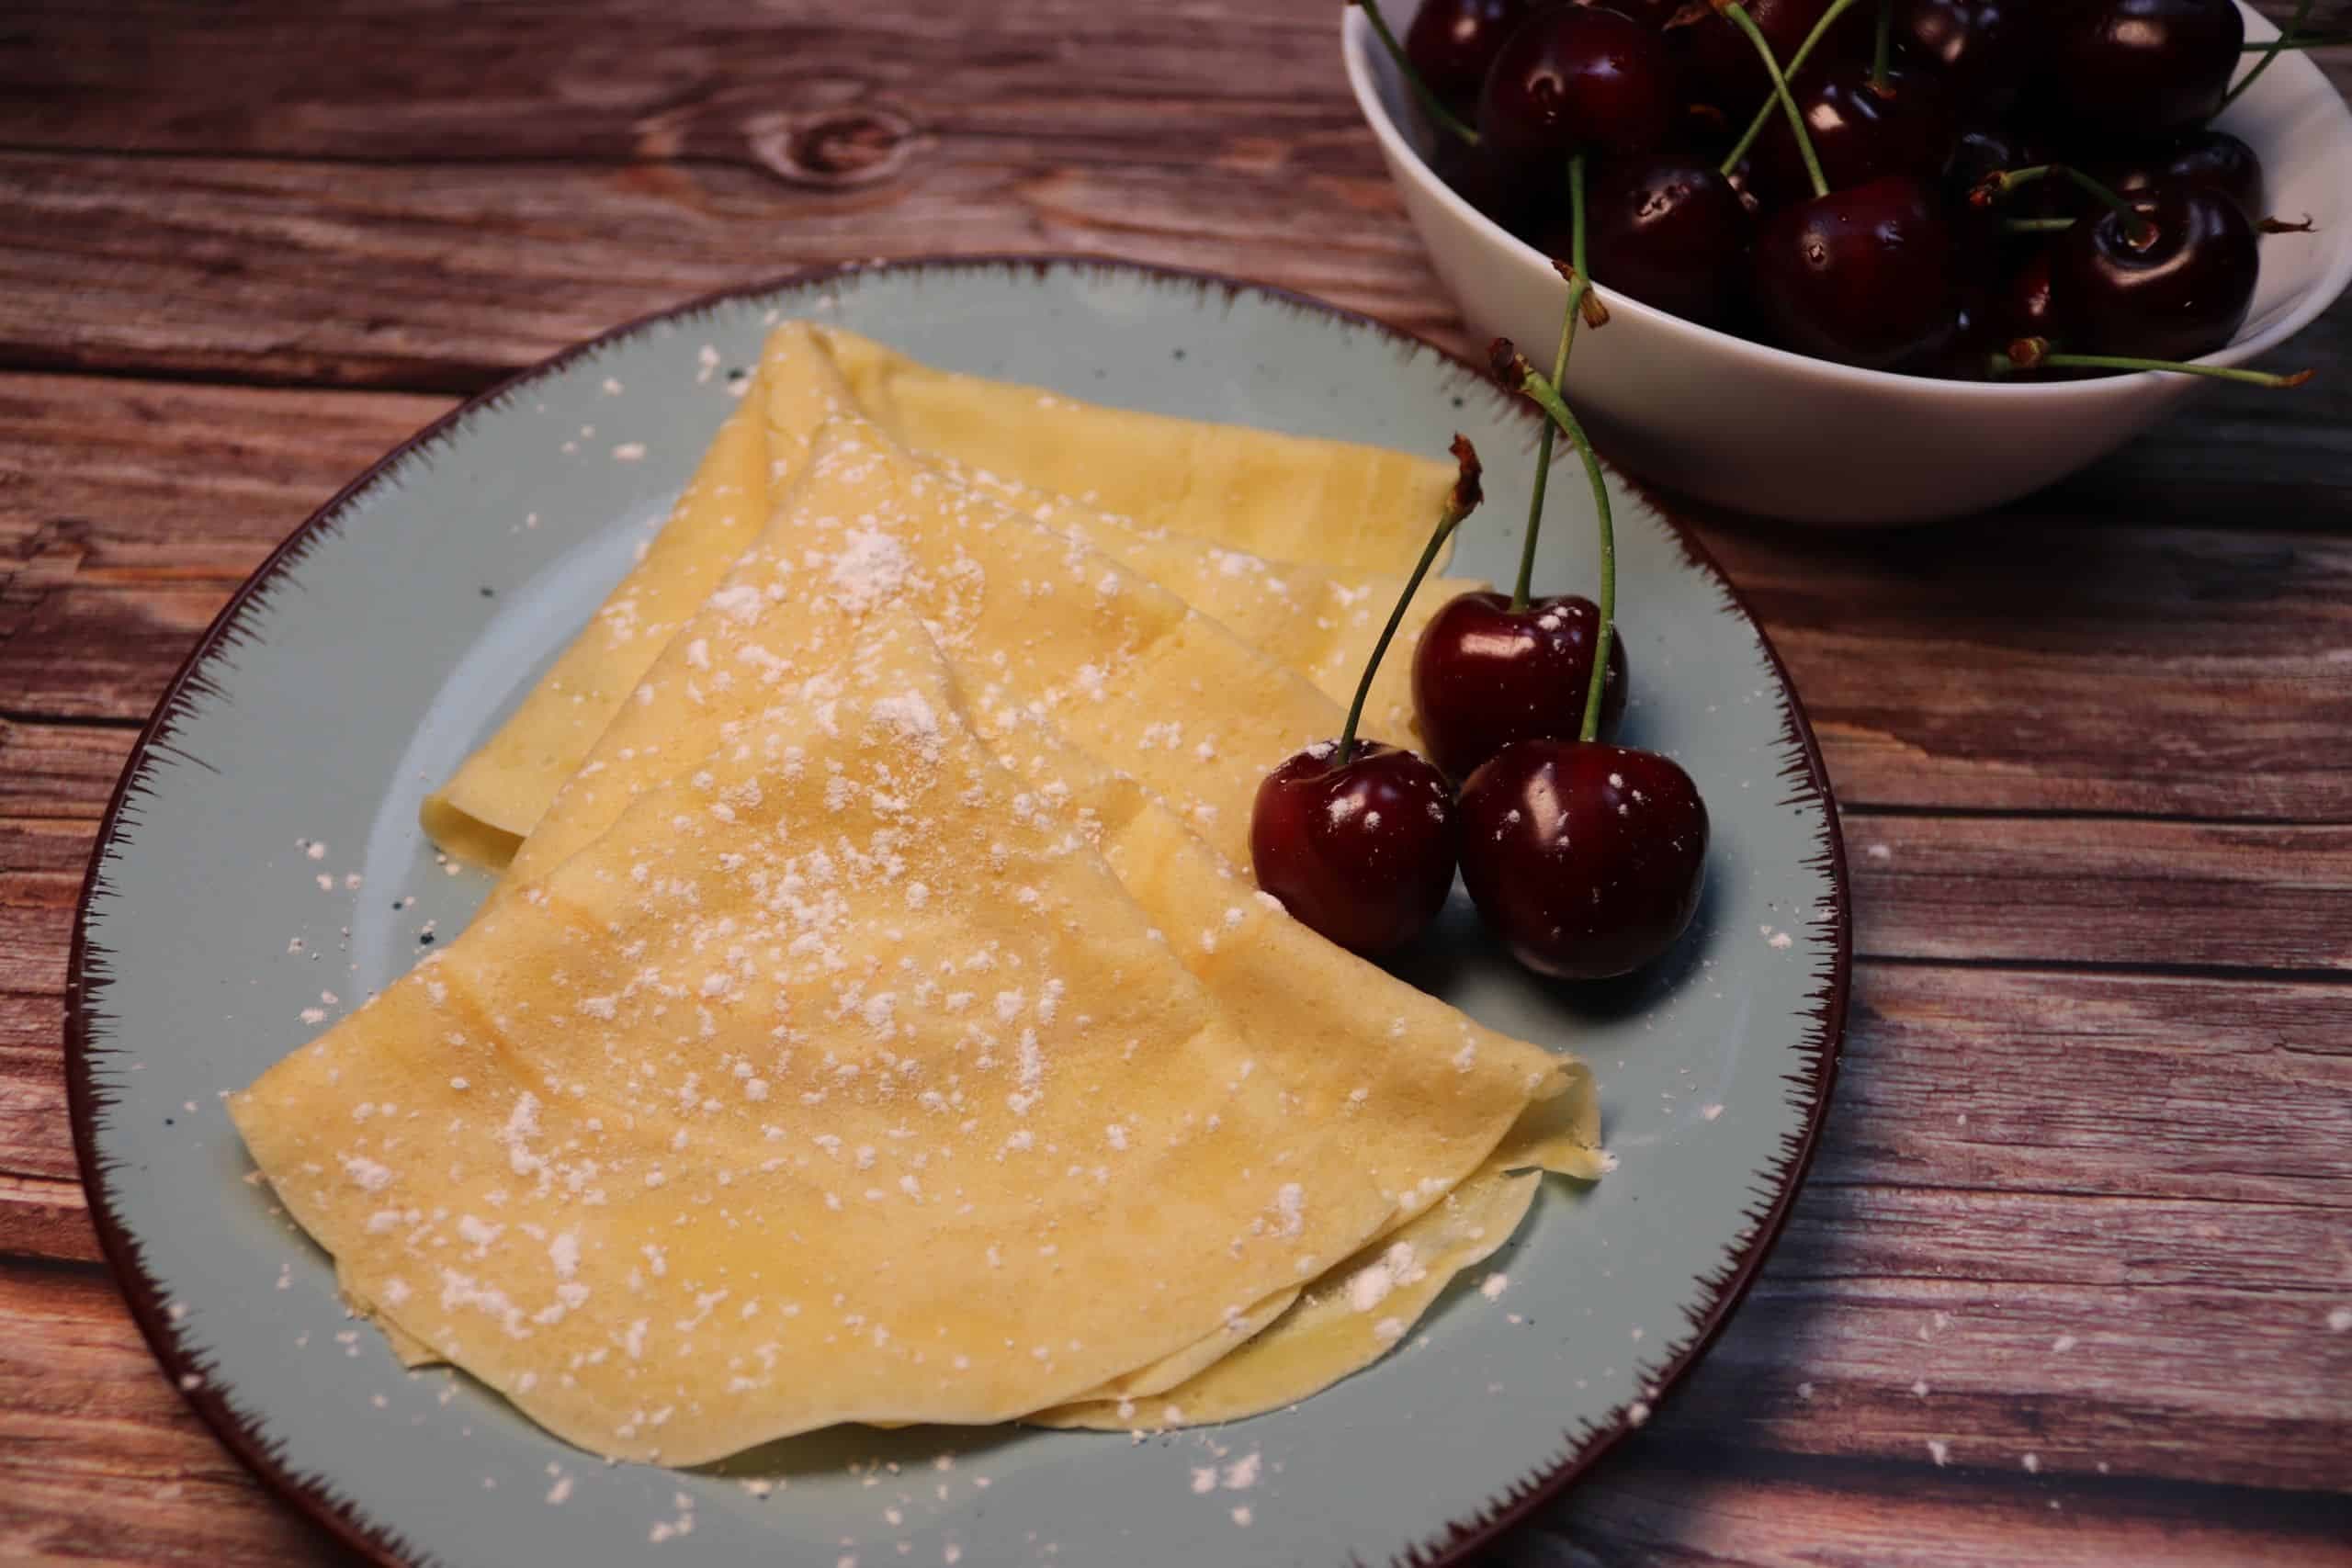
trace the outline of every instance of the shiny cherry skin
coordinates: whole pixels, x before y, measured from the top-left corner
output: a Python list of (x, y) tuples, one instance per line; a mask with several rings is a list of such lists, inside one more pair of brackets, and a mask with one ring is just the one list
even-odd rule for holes
[(1457, 831), (1453, 800), (1444, 777), (1419, 754), (1379, 742), (1358, 740), (1350, 760), (1340, 762), (1335, 742), (1319, 743), (1292, 756), (1262, 780), (1255, 798), (1250, 832), (1253, 867), (1260, 888), (1280, 900), (1293, 916), (1334, 942), (1367, 957), (1393, 952), (1420, 933), (1444, 902), (1454, 879)]
[(1695, 784), (1680, 766), (1657, 753), (1595, 742), (1532, 739), (1510, 746), (1470, 775), (1460, 800), (1462, 867), (1466, 886), (1484, 920), (1522, 964), (1548, 976), (1596, 980), (1632, 972), (1664, 953), (1686, 930), (1701, 900), (1709, 834), (1708, 812)]
[[(1839, 62), (1802, 72), (1792, 89), (1826, 179), (1834, 191), (1891, 175), (1935, 178), (1945, 170), (1958, 136), (1941, 87), (1923, 72), (1891, 66), (1883, 88), (1874, 80), (1869, 62)], [(1803, 199), (1810, 193), (1808, 175), (1785, 117), (1774, 117), (1755, 147), (1756, 180), (1768, 207)]]
[(2059, 238), (2052, 251), (2052, 282), (2060, 305), (2079, 325), (2078, 351), (2173, 360), (2190, 360), (2224, 347), (2243, 321), (2253, 298), (2259, 265), (2257, 238), (2244, 213), (2226, 197), (2204, 187), (2165, 183), (2132, 198), (2135, 210), (2155, 225), (2154, 242), (2142, 243), (2123, 216), (2111, 210), (2081, 220)]
[(1658, 34), (1622, 12), (1597, 6), (1568, 6), (1537, 13), (1507, 40), (1486, 78), (1479, 98), (1477, 127), (1483, 143), (1508, 160), (1556, 163), (1582, 152), (1629, 153), (1661, 146), (1677, 121), (1673, 64)]
[(1487, 73), (1509, 36), (1536, 9), (1536, 0), (1426, 0), (1415, 15), (1403, 41), (1408, 60), (1432, 91), (1459, 114), (1472, 111)]
[[(2264, 175), (2258, 156), (2247, 143), (2233, 134), (2202, 127), (2154, 146), (2090, 162), (2086, 170), (2120, 194), (2132, 197), (2167, 182), (2203, 186), (2227, 197), (2253, 222), (2264, 216)], [(2075, 209), (2088, 210), (2086, 196)]]
[(2018, 338), (2044, 338), (2060, 350), (2071, 346), (2082, 334), (2070, 314), (2062, 309), (2053, 287), (2052, 269), (2052, 247), (2041, 246), (2033, 251), (2010, 274), (1990, 301), (1986, 321), (1993, 339), (1989, 346), (1997, 352)]
[[(1721, 106), (1741, 125), (1773, 94), (1770, 81), (1749, 39), (1736, 24), (1719, 14), (1709, 14), (1674, 31), (1686, 55), (1692, 86), (1703, 96)], [(1784, 68), (1834, 0), (1747, 0), (1745, 6)], [(1868, 54), (1873, 41), (1869, 6), (1856, 6), (1807, 61), (1808, 71), (1827, 60)]]
[(1924, 181), (1902, 176), (1888, 176), (1782, 209), (1768, 217), (1757, 239), (1753, 273), (1755, 309), (1770, 339), (1792, 351), (1866, 367), (1883, 368), (1917, 359), (1953, 328), (1957, 299), (1953, 231), (1939, 196)]
[(2006, 110), (2033, 73), (2046, 38), (2050, 0), (1905, 0), (1895, 26), (1910, 57), (1939, 80), (1949, 99), (1982, 115)]
[[(1604, 163), (1593, 175), (1588, 196), (1588, 259), (1596, 277), (1607, 279), (1611, 289), (1702, 325), (1719, 325), (1733, 314), (1743, 288), (1755, 221), (1739, 194), (1709, 157), (1690, 152), (1664, 152)], [(1548, 231), (1540, 240), (1541, 248), (1562, 260), (1569, 256), (1569, 234)]]
[(1573, 5), (1600, 6), (1622, 12), (1657, 31), (1663, 31), (1675, 17), (1686, 9), (1688, 0), (1572, 0)]
[(2244, 18), (2233, 0), (2077, 0), (2054, 8), (2035, 94), (2051, 124), (2098, 138), (2144, 138), (2199, 126), (2215, 114), (2243, 56)]
[(1520, 232), (1565, 197), (1565, 171), (1501, 157), (1487, 144), (1472, 145), (1450, 134), (1441, 134), (1434, 143), (1430, 166), (1442, 181), (1484, 215), (1514, 232)]
[[(1580, 727), (1589, 690), (1600, 617), (1596, 604), (1581, 596), (1566, 595), (1532, 600), (1525, 609), (1513, 612), (1509, 594), (1474, 591), (1450, 600), (1426, 626), (1416, 649), (1412, 671), (1416, 722), (1432, 760), (1449, 776), (1460, 780), (1515, 739), (1576, 736)], [(1625, 706), (1627, 674), (1622, 637), (1612, 637), (1601, 712), (1602, 734), (1611, 733)]]

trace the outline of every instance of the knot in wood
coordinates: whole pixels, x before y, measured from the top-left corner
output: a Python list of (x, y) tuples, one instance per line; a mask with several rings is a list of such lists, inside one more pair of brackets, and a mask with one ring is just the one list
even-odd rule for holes
[(844, 105), (793, 115), (754, 130), (750, 141), (758, 162), (788, 183), (818, 188), (844, 189), (874, 184), (889, 178), (902, 167), (916, 140), (916, 128), (910, 118), (884, 105)]

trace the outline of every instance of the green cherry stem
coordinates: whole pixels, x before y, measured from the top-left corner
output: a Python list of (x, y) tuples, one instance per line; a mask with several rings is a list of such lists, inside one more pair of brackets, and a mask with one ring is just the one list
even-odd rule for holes
[(2018, 233), (2062, 232), (2072, 229), (2077, 220), (2071, 218), (2037, 218), (2033, 219), (2004, 219), (2000, 226), (2006, 232)]
[(1602, 469), (1589, 439), (1555, 383), (1539, 374), (1507, 339), (1496, 339), (1490, 349), (1491, 366), (1500, 380), (1537, 403), (1548, 416), (1549, 423), (1566, 434), (1583, 462), (1594, 498), (1600, 554), (1599, 626), (1594, 647), (1594, 662), (1579, 730), (1579, 739), (1588, 743), (1598, 737), (1609, 660), (1613, 635), (1616, 581), (1612, 509)]
[[(1983, 208), (2029, 184), (2054, 177), (2064, 178), (2124, 219), (2134, 244), (2143, 248), (2154, 243), (2158, 233), (2155, 224), (2141, 214), (2132, 203), (2106, 185), (2071, 165), (2054, 163), (1989, 173), (1970, 191), (1970, 204)], [(2012, 231), (2034, 231), (2021, 229)]]
[[(1573, 347), (1578, 321), (1590, 287), (1586, 264), (1587, 209), (1585, 191), (1586, 155), (1577, 154), (1569, 163), (1571, 257), (1568, 278), (1569, 293), (1555, 357), (1552, 378), (1555, 386), (1564, 378)], [(1510, 608), (1513, 613), (1524, 611), (1530, 604), (1533, 569), (1555, 443), (1555, 426), (1547, 422), (1540, 434), (1531, 502)]]
[[(1787, 62), (1786, 71), (1792, 74), (1803, 67), (1826, 37), (1835, 23), (1861, 0), (1835, 0)], [(1755, 113), (1747, 128), (1723, 162), (1718, 172), (1729, 178), (1770, 122), (1779, 95), (1769, 96)]]
[(1770, 42), (1738, 0), (1712, 0), (1716, 9), (1742, 30), (1755, 47), (1770, 77), (1777, 98), (1788, 120), (1804, 164), (1815, 197), (1826, 197), (1829, 188), (1804, 121), (1803, 114), (1788, 85), (1787, 78), (1772, 53)]
[(1875, 27), (1871, 83), (1872, 91), (1883, 98), (1890, 94), (1889, 77), (1894, 0), (1880, 0)]
[(2301, 51), (2314, 49), (2337, 47), (2352, 40), (2352, 33), (2335, 32), (2285, 32), (2273, 40), (2247, 43), (2241, 46), (2241, 53)]
[(1422, 555), (1405, 585), (1385, 627), (1371, 652), (1349, 709), (1336, 752), (1336, 764), (1343, 766), (1351, 759), (1360, 721), (1373, 680), (1396, 635), (1407, 611), (1448, 539), (1482, 502), (1482, 466), (1471, 442), (1457, 432), (1450, 447), (1459, 465), (1457, 478)]
[(2073, 354), (2051, 351), (2047, 339), (2025, 338), (2012, 342), (2007, 353), (1990, 355), (1987, 368), (1996, 378), (2041, 368), (2092, 368), (2183, 374), (2270, 389), (2290, 389), (2302, 386), (2314, 378), (2312, 369), (2283, 374), (2190, 363), (2112, 355)]
[(2233, 85), (2224, 96), (2215, 114), (2224, 111), (2258, 79), (2287, 47), (2289, 38), (2299, 35), (2312, 7), (2312, 0), (2301, 0), (2289, 22), (2244, 77)]
[(1363, 12), (1372, 28), (1432, 123), (1473, 147), (1480, 143), (1478, 133), (1454, 115), (1416, 70), (1386, 22), (1375, 0), (1348, 0)]

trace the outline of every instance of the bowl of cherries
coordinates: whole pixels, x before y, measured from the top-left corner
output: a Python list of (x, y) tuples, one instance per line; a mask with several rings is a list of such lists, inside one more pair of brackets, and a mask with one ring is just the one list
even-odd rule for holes
[(2294, 386), (2300, 375), (2249, 366), (2325, 310), (2352, 280), (2352, 112), (2300, 49), (2307, 3), (2284, 32), (2231, 0), (1395, 0), (1347, 6), (1342, 51), (1351, 83), (1430, 259), (1476, 334), (1548, 344), (1573, 279), (1588, 283), (1589, 341), (1563, 386), (1615, 457), (1668, 487), (1747, 513), (1849, 526), (1963, 515), (2018, 498), (2086, 465), (2145, 429), (2207, 380)]

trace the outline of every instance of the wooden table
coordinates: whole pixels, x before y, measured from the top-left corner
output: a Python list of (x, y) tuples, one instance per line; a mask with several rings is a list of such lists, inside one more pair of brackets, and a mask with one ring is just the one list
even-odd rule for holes
[[(1717, 1347), (1652, 1422), (1497, 1556), (1501, 1563), (2343, 1562), (2352, 1534), (2352, 308), (2339, 307), (2281, 358), (2324, 373), (2297, 395), (2222, 391), (2088, 474), (2002, 513), (1938, 529), (1840, 537), (1716, 518), (1702, 529), (1783, 651), (1829, 755), (1859, 907), (1853, 1018), (1826, 1138), (1780, 1249)], [(95, 1247), (66, 1128), (60, 1053), (68, 927), (100, 811), (140, 723), (201, 628), (266, 551), (345, 479), (458, 397), (608, 324), (701, 291), (840, 258), (941, 251), (1078, 249), (1227, 270), (1322, 294), (1459, 347), (1462, 332), (1402, 218), (1342, 85), (1332, 2), (1033, 0), (969, 9), (916, 0), (708, 4), (195, 6), (85, 0), (0, 20), (0, 1562), (247, 1564), (337, 1560), (337, 1551), (231, 1460), (154, 1371)]]

